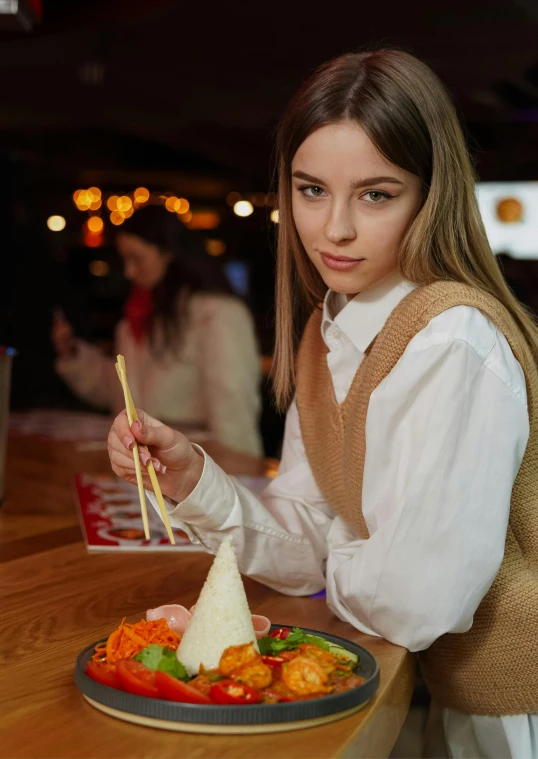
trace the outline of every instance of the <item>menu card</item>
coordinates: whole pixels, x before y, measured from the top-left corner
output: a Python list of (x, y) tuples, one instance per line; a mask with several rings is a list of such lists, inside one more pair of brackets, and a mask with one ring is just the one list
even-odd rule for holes
[(88, 550), (157, 551), (167, 550), (178, 551), (200, 551), (204, 550), (201, 546), (192, 544), (186, 533), (172, 527), (176, 542), (175, 546), (170, 544), (163, 523), (148, 500), (146, 500), (150, 533), (149, 542), (145, 538), (137, 487), (112, 476), (102, 476), (79, 473), (74, 477), (74, 487), (81, 526)]

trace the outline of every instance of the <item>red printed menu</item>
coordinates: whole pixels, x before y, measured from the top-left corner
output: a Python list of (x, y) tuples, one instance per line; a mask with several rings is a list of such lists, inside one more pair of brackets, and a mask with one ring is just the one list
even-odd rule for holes
[(150, 502), (146, 500), (150, 533), (150, 541), (145, 539), (137, 487), (117, 478), (80, 473), (74, 477), (74, 486), (81, 525), (88, 550), (97, 550), (158, 551), (163, 550), (186, 551), (199, 551), (204, 549), (200, 546), (193, 545), (185, 532), (173, 528), (176, 543), (173, 547), (169, 541), (163, 524)]

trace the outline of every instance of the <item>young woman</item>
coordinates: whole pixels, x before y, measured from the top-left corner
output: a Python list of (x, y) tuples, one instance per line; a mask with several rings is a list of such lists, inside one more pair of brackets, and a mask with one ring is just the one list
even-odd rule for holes
[[(262, 449), (258, 423), (261, 404), (260, 393), (261, 371), (252, 318), (247, 308), (233, 296), (222, 272), (204, 251), (192, 245), (193, 236), (175, 216), (159, 206), (149, 206), (138, 211), (125, 222), (117, 236), (117, 249), (124, 262), (125, 275), (134, 285), (125, 309), (125, 317), (117, 326), (115, 352), (125, 355), (133, 398), (151, 414), (171, 423), (206, 427), (219, 442), (232, 448), (254, 454), (261, 454)], [(114, 360), (105, 356), (95, 347), (75, 338), (69, 323), (57, 319), (53, 328), (53, 341), (58, 352), (57, 371), (76, 394), (96, 407), (111, 408), (115, 414), (125, 405), (114, 367)]]
[(366, 633), (378, 635), (418, 653), (423, 673), (441, 717), (450, 756), (536, 756), (538, 727), (538, 648), (534, 642), (538, 621), (538, 426), (534, 412), (538, 398), (538, 330), (505, 284), (486, 238), (475, 199), (473, 171), (450, 96), (430, 69), (406, 53), (382, 50), (344, 56), (321, 67), (294, 97), (283, 118), (278, 136), (280, 224), (277, 303), (277, 343), (274, 372), (277, 401), (289, 406), (280, 474), (259, 499), (224, 474), (202, 450), (147, 415), (130, 430), (124, 415), (117, 417), (109, 437), (110, 460), (117, 475), (134, 482), (131, 447), (135, 438), (152, 446), (172, 520), (213, 553), (225, 535), (232, 536), (243, 572), (285, 593), (304, 596), (326, 587), (328, 604), (335, 614)]

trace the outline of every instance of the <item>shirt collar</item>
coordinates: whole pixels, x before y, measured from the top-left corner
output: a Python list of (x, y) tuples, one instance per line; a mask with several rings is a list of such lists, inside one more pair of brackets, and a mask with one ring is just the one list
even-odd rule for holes
[(390, 275), (373, 287), (356, 296), (349, 302), (345, 295), (329, 290), (324, 298), (322, 321), (322, 335), (327, 347), (326, 331), (331, 324), (336, 324), (352, 342), (359, 351), (364, 352), (382, 329), (390, 314), (403, 298), (415, 289), (416, 285), (404, 279), (400, 272)]

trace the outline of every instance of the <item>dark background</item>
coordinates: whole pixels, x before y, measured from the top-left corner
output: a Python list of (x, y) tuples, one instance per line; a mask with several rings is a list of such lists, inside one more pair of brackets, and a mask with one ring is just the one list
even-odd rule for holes
[[(96, 185), (105, 192), (128, 193), (139, 185), (188, 197), (193, 208), (216, 210), (223, 216), (221, 226), (207, 235), (227, 242), (223, 261), (242, 261), (249, 269), (248, 301), (254, 313), (263, 353), (270, 354), (272, 346), (273, 258), (274, 225), (268, 220), (270, 206), (257, 207), (248, 219), (237, 218), (225, 198), (233, 190), (248, 198), (271, 190), (274, 129), (287, 99), (319, 63), (342, 53), (384, 44), (400, 46), (424, 59), (450, 87), (465, 123), (480, 180), (538, 180), (538, 0), (437, 0), (433, 2), (333, 3), (191, 3), (151, 0), (44, 0), (42, 20), (30, 30), (0, 29), (0, 344), (12, 344), (19, 350), (13, 379), (13, 407), (81, 407), (55, 376), (49, 334), (54, 306), (61, 306), (81, 336), (109, 345), (126, 290), (113, 248), (113, 227), (106, 225), (104, 247), (94, 250), (83, 245), (82, 224), (86, 216), (77, 210), (71, 197), (76, 189)], [(523, 301), (538, 309), (538, 264), (507, 259), (505, 275)], [(267, 450), (272, 453), (280, 428), (266, 398), (265, 434)], [(45, 220), (52, 214), (63, 214), (68, 224), (62, 233), (49, 232)], [(88, 268), (93, 259), (108, 261), (111, 270), (107, 277), (93, 277)]]

